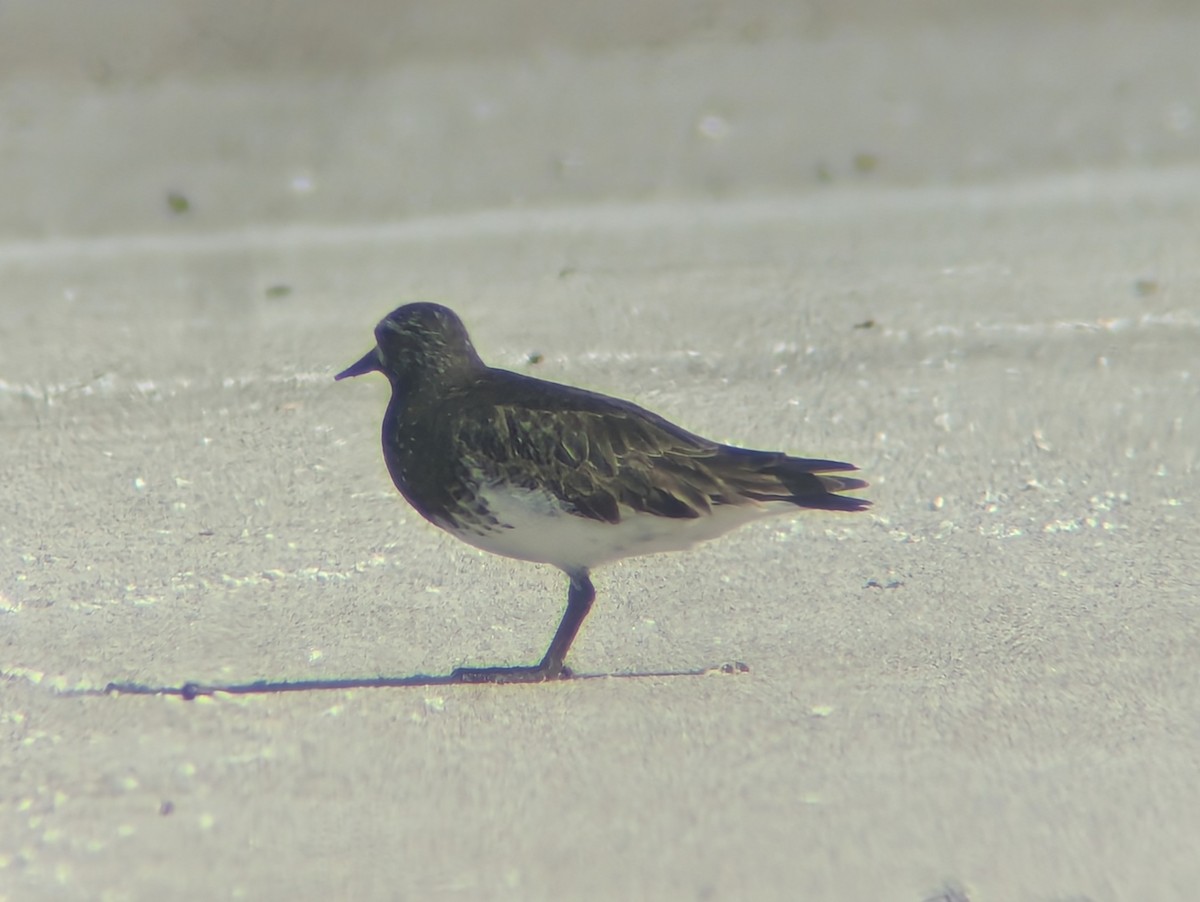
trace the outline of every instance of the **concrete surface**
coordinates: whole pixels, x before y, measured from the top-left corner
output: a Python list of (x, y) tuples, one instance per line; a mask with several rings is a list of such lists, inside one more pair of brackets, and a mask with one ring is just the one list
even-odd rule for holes
[[(1195, 92), (1200, 15), (1189, 3), (760, 3), (732, 7), (685, 4), (569, 11), (527, 2), (419, 6), (213, 3), (3, 4), (0, 15), (0, 655), (0, 899), (587, 899), (1190, 900), (1200, 893), (1200, 526), (1194, 489), (1200, 445), (1200, 127)], [(390, 487), (378, 450), (383, 380), (334, 385), (331, 375), (367, 350), (374, 322), (396, 305), (434, 299), (460, 311), (489, 362), (621, 395), (717, 439), (856, 461), (871, 482), (872, 513), (761, 522), (690, 553), (626, 561), (597, 573), (598, 602), (571, 655), (580, 673), (633, 675), (529, 687), (457, 687), (426, 680), (458, 665), (533, 661), (543, 650), (566, 597), (560, 573), (480, 554), (423, 523)], [(326, 688), (180, 698), (190, 681), (230, 686), (325, 681)], [(732, 659), (750, 665), (742, 676), (681, 675)], [(109, 682), (172, 692), (105, 695)], [(339, 687), (381, 676), (418, 685)]]

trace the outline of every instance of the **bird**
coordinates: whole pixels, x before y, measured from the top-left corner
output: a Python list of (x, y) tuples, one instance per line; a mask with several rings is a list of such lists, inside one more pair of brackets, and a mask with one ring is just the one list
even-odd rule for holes
[(502, 556), (555, 566), (570, 580), (566, 608), (542, 661), (532, 666), (458, 667), (449, 676), (453, 683), (519, 683), (571, 678), (565, 658), (595, 600), (592, 569), (631, 556), (687, 549), (756, 519), (808, 509), (843, 512), (866, 511), (870, 501), (840, 493), (868, 487), (864, 480), (839, 474), (859, 469), (850, 463), (734, 447), (696, 435), (629, 401), (486, 365), (477, 353), (460, 317), (450, 309), (437, 303), (409, 303), (388, 314), (375, 328), (376, 347), (334, 377), (337, 381), (378, 371), (388, 378), (392, 393), (382, 421), (383, 460), (398, 491), (423, 518), (472, 546)]

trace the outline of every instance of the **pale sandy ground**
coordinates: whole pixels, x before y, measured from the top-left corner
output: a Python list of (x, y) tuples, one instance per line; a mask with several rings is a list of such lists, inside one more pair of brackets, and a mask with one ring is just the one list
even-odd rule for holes
[[(396, 13), (391, 4), (5, 4), (0, 7), (0, 674), (0, 899), (447, 899), (1182, 900), (1200, 898), (1200, 537), (1195, 488), (1200, 442), (1200, 16), (1192, 3), (910, 4), (867, 3), (617, 6), (552, 15), (539, 3), (448, 4)], [(598, 573), (599, 601), (572, 654), (579, 672), (648, 674), (744, 660), (747, 676), (647, 676), (528, 687), (409, 686), (200, 698), (87, 694), (117, 680), (153, 687), (443, 674), (460, 663), (530, 662), (542, 653), (566, 594), (559, 573), (479, 554), (422, 522), (390, 488), (376, 442), (386, 387), (379, 378), (334, 385), (331, 374), (364, 352), (376, 319), (410, 299), (438, 299), (460, 310), (490, 362), (627, 396), (715, 438), (856, 461), (872, 483), (873, 513), (761, 523), (690, 553), (625, 562)]]

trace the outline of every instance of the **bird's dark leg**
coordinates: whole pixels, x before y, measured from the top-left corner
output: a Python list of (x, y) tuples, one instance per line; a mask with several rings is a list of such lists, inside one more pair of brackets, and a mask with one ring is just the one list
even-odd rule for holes
[(565, 657), (592, 605), (595, 597), (595, 591), (586, 569), (571, 575), (567, 606), (561, 621), (547, 651), (540, 664), (532, 666), (473, 668), (457, 668), (451, 675), (455, 681), (470, 683), (498, 683), (537, 682), (571, 677), (571, 671), (564, 666)]
[(538, 668), (553, 676), (565, 675), (570, 676), (570, 671), (564, 667), (565, 658), (584, 620), (590, 611), (595, 598), (595, 591), (586, 570), (571, 576), (567, 607), (549, 647)]

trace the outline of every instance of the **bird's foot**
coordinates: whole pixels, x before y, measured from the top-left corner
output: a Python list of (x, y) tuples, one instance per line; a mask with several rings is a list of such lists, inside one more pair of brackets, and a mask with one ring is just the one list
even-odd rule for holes
[(733, 675), (749, 673), (749, 667), (745, 663), (738, 661), (727, 662), (707, 668), (704, 672), (705, 675), (721, 675), (719, 674)]
[(556, 669), (541, 665), (532, 666), (498, 667), (471, 668), (467, 667), (456, 668), (451, 674), (451, 682), (476, 684), (483, 683), (531, 683), (570, 679), (574, 674), (569, 668), (563, 667)]

